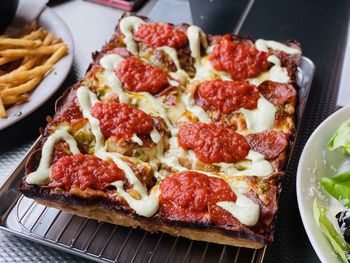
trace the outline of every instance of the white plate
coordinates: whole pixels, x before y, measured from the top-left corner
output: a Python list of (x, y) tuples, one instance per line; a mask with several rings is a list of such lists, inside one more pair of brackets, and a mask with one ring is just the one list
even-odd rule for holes
[(310, 241), (315, 251), (322, 262), (341, 262), (340, 258), (336, 255), (331, 245), (328, 240), (317, 226), (313, 214), (313, 204), (315, 197), (322, 205), (328, 205), (328, 194), (323, 191), (320, 186), (320, 177), (336, 175), (337, 171), (340, 172), (350, 168), (350, 157), (343, 154), (340, 150), (329, 152), (326, 146), (328, 141), (332, 135), (342, 123), (350, 118), (350, 105), (336, 112), (326, 119), (312, 134), (306, 144), (300, 158), (297, 174), (297, 196), (299, 209), (304, 226)]
[(28, 102), (10, 107), (7, 111), (8, 117), (5, 119), (0, 119), (0, 131), (22, 119), (31, 113), (39, 107), (51, 97), (64, 81), (71, 67), (73, 61), (74, 47), (73, 40), (69, 29), (59, 16), (56, 15), (50, 8), (46, 7), (41, 14), (38, 21), (40, 26), (45, 28), (48, 31), (54, 32), (56, 36), (61, 37), (64, 42), (68, 45), (68, 54), (55, 64), (53, 69), (43, 80), (31, 95)]

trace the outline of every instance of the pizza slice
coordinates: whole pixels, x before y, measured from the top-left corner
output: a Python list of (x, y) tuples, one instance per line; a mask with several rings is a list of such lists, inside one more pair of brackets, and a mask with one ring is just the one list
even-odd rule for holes
[(93, 60), (84, 78), (66, 91), (56, 104), (56, 113), (43, 132), (40, 142), (29, 158), (26, 167), (26, 174), (20, 186), (21, 193), (42, 204), (71, 212), (78, 215), (129, 227), (140, 227), (151, 232), (163, 232), (192, 239), (253, 248), (259, 248), (273, 240), (278, 203), (288, 151), (295, 132), (295, 114), (297, 105), (296, 72), (302, 52), (297, 42), (289, 41), (282, 43), (260, 39), (255, 42), (248, 38), (234, 35), (215, 36), (207, 35), (198, 27), (185, 24), (176, 26), (165, 23), (153, 23), (146, 18), (133, 15), (124, 15), (120, 20), (113, 37), (100, 51), (93, 54)]

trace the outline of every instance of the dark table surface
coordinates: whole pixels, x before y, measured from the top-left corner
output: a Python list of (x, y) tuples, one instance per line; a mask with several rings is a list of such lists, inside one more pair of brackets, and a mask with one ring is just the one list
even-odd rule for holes
[[(290, 0), (286, 1), (276, 0), (255, 0), (239, 32), (244, 35), (249, 35), (255, 38), (276, 39), (276, 40), (295, 39), (300, 40), (303, 50), (303, 54), (311, 59), (316, 64), (316, 72), (300, 131), (293, 154), (291, 164), (288, 170), (288, 174), (280, 200), (280, 207), (275, 241), (267, 250), (265, 262), (318, 262), (318, 259), (308, 240), (301, 221), (297, 205), (295, 186), (295, 177), (299, 158), (304, 145), (315, 128), (336, 109), (336, 102), (342, 65), (348, 30), (350, 6), (350, 1), (346, 0), (330, 1), (308, 0)], [(212, 33), (220, 33), (231, 32), (236, 28), (238, 19), (242, 17), (242, 11), (253, 1), (208, 0), (194, 0), (190, 2), (194, 23), (203, 27), (205, 31)], [(51, 99), (36, 111), (18, 123), (0, 132), (0, 152), (3, 157), (7, 153), (31, 143), (38, 135), (38, 128), (44, 126), (46, 116), (53, 114), (54, 102), (64, 89), (75, 81), (75, 77), (71, 75)]]

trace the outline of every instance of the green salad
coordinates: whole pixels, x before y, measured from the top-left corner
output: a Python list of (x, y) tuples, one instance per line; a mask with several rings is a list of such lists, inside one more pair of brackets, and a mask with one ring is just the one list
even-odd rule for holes
[[(340, 257), (343, 262), (350, 262), (350, 170), (327, 177), (323, 177), (320, 182), (323, 189), (338, 201), (339, 205), (342, 209), (335, 214), (330, 214), (328, 208), (317, 203), (316, 198), (315, 200), (313, 208), (314, 217), (318, 226), (330, 242), (334, 249), (334, 250)], [(329, 151), (340, 150), (346, 155), (349, 155), (350, 160), (350, 119), (341, 124), (337, 130), (333, 135), (328, 142), (327, 147)]]

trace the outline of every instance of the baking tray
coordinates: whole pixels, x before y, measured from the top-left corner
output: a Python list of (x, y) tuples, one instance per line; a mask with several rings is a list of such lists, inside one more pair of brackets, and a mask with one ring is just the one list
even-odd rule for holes
[[(24, 166), (27, 158), (38, 142), (39, 138), (0, 189), (0, 230), (76, 255), (99, 262), (223, 262), (250, 262), (254, 263), (263, 262), (266, 247), (261, 249), (249, 249), (198, 241), (194, 241), (180, 237), (174, 237), (163, 233), (157, 234), (152, 234), (140, 229), (133, 229), (79, 217), (56, 209), (43, 206), (36, 203), (31, 199), (25, 197), (16, 189), (24, 173)], [(297, 72), (297, 80), (299, 100), (296, 129), (298, 133), (314, 74), (315, 67), (312, 61), (306, 57), (302, 57), (300, 66)], [(290, 154), (287, 164), (287, 169), (292, 155)], [(293, 151), (295, 138), (290, 151)]]

